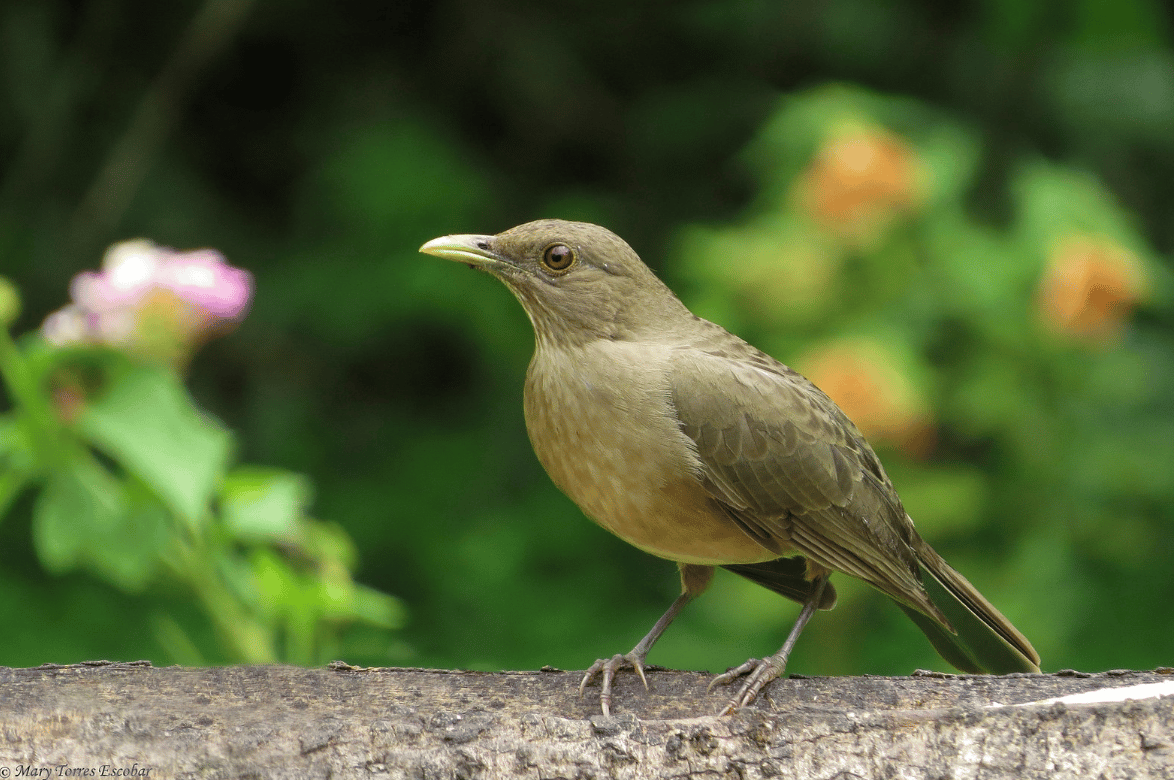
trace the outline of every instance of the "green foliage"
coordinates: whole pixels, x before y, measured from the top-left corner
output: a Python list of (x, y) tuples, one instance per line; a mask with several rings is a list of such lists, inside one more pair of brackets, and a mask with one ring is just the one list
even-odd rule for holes
[[(38, 486), (32, 517), (32, 543), (45, 570), (58, 576), (82, 567), (119, 590), (136, 595), (162, 583), (175, 584), (195, 598), (220, 636), (226, 657), (249, 662), (321, 662), (336, 650), (336, 628), (358, 621), (389, 630), (402, 621), (400, 603), (351, 580), (356, 557), (344, 533), (307, 517), (309, 488), (303, 476), (280, 470), (243, 466), (230, 471), (232, 435), (223, 425), (198, 409), (171, 369), (134, 363), (115, 351), (95, 348), (51, 349), (37, 337), (28, 337), (20, 349), (0, 330), (0, 369), (18, 403), (0, 419), (0, 464), (5, 475), (5, 506), (24, 488)], [(156, 640), (174, 657), (198, 661), (200, 652), (173, 615), (156, 614)]]
[(122, 375), (106, 377), (109, 387), (97, 401), (86, 403), (78, 420), (78, 429), (89, 442), (113, 458), (142, 482), (151, 485), (170, 512), (194, 529), (198, 528), (229, 459), (230, 435), (222, 426), (202, 415), (193, 406), (177, 377), (158, 368), (137, 367), (128, 369)]

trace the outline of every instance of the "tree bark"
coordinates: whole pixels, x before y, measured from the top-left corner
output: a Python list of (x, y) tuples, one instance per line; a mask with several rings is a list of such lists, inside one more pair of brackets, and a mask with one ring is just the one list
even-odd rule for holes
[(596, 686), (578, 698), (580, 673), (552, 670), (494, 673), (391, 668), (365, 669), (336, 663), (322, 670), (288, 667), (156, 668), (147, 663), (98, 663), (0, 670), (0, 777), (307, 778), (383, 776), (393, 778), (837, 778), (1174, 778), (1174, 671), (994, 676), (919, 674), (909, 677), (788, 678), (771, 683), (756, 704), (727, 717), (715, 717), (729, 691), (706, 692), (710, 674), (651, 669), (647, 692), (632, 673), (619, 675), (611, 719), (600, 715)]

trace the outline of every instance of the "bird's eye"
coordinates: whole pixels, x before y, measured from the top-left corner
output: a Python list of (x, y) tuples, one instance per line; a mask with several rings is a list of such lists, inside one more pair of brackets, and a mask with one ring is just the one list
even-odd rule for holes
[(557, 243), (546, 248), (543, 253), (543, 263), (548, 269), (558, 272), (565, 271), (571, 266), (575, 259), (575, 253), (573, 249), (565, 244)]

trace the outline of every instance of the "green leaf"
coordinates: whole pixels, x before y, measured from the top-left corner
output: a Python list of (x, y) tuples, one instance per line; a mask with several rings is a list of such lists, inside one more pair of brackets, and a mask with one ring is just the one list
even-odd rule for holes
[(246, 466), (234, 470), (225, 478), (221, 496), (224, 519), (230, 529), (240, 536), (277, 536), (294, 533), (299, 519), (303, 516), (310, 501), (311, 490), (309, 482), (302, 475), (278, 469)]
[(368, 624), (388, 629), (401, 628), (406, 621), (406, 609), (398, 598), (358, 584), (354, 590), (350, 607), (350, 612), (355, 618)]
[(55, 573), (62, 573), (78, 565), (90, 547), (94, 537), (116, 525), (126, 508), (126, 499), (122, 486), (100, 465), (87, 457), (72, 461), (68, 467), (51, 473), (35, 504), (33, 519), (33, 542), (39, 558), (45, 567)]
[(126, 592), (141, 592), (155, 577), (171, 540), (169, 514), (159, 500), (143, 486), (132, 481), (126, 488), (126, 506), (115, 522), (104, 528), (100, 528), (84, 554), (89, 567), (105, 579)]
[(11, 504), (29, 482), (36, 472), (36, 459), (32, 444), (17, 415), (2, 415), (0, 419), (0, 520), (5, 515)]
[(86, 437), (150, 487), (172, 511), (194, 527), (206, 519), (209, 503), (227, 467), (232, 444), (230, 432), (196, 407), (177, 377), (164, 369), (136, 367), (117, 377), (104, 395), (87, 405), (79, 420), (79, 428)]
[(1149, 250), (1135, 228), (1134, 219), (1120, 207), (1113, 196), (1098, 179), (1087, 173), (1039, 161), (1033, 161), (1019, 166), (1012, 183), (1018, 214), (1017, 236), (1029, 247), (1050, 247), (1057, 239), (1069, 234), (1085, 234), (1102, 235), (1112, 239), (1139, 256), (1148, 256)]
[(62, 573), (78, 566), (85, 566), (110, 583), (127, 592), (139, 592), (154, 578), (163, 551), (168, 543), (168, 515), (158, 500), (143, 487), (120, 482), (87, 453), (83, 453), (65, 468), (52, 473), (34, 507), (33, 542), (39, 558), (45, 567), (55, 573)]

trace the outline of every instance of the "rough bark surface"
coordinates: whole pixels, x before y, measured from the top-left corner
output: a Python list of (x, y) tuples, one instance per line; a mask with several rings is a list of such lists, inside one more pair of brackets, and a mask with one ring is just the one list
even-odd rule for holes
[[(362, 669), (336, 663), (323, 670), (286, 667), (156, 668), (144, 663), (98, 663), (0, 670), (0, 780), (11, 777), (292, 778), (740, 778), (1109, 778), (1174, 777), (1174, 694), (1174, 670), (994, 677), (923, 674), (905, 678), (789, 678), (773, 682), (756, 705), (728, 717), (714, 717), (726, 691), (705, 692), (710, 675), (652, 669), (648, 693), (631, 674), (620, 675), (612, 719), (598, 713), (598, 688), (578, 698), (579, 673), (555, 671), (491, 673), (413, 669)], [(1057, 697), (1108, 690), (1101, 698), (1121, 697), (1129, 689), (1126, 701), (1048, 701)]]

